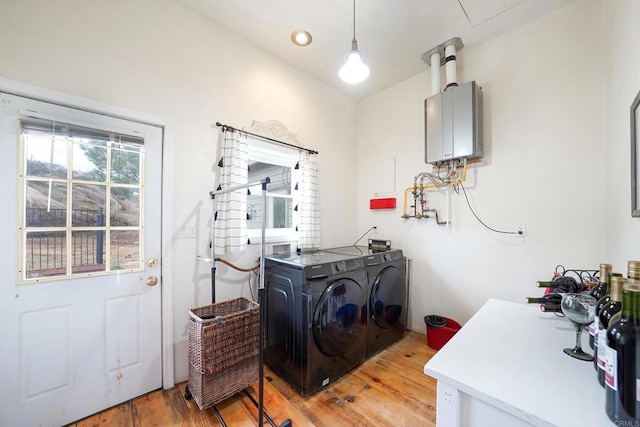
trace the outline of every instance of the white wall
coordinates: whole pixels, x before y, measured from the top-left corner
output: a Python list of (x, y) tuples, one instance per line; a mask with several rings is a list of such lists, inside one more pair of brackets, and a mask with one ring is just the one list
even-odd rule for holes
[[(473, 48), (465, 47), (458, 55), (458, 82), (476, 81), (483, 88), (485, 164), (470, 169), (464, 186), (473, 209), (485, 223), (498, 230), (515, 231), (517, 224), (526, 224), (526, 239), (495, 233), (485, 228), (473, 217), (462, 194), (451, 193), (451, 227), (437, 226), (434, 220), (401, 219), (403, 189), (412, 185), (415, 174), (432, 168), (424, 163), (424, 132), (423, 101), (431, 94), (429, 66), (424, 72), (362, 102), (359, 109), (359, 228), (364, 230), (373, 225), (378, 225), (377, 237), (387, 238), (414, 260), (410, 328), (424, 333), (423, 315), (436, 313), (465, 323), (491, 296), (518, 302), (541, 293), (535, 286), (535, 280), (550, 280), (557, 263), (569, 268), (597, 268), (605, 259), (605, 210), (602, 204), (604, 190), (604, 55), (601, 1), (586, 0), (576, 2), (505, 35)], [(369, 167), (389, 158), (396, 158), (398, 186), (393, 194), (401, 207), (393, 211), (369, 211), (368, 200), (376, 194)], [(445, 215), (448, 205), (445, 193), (429, 192), (429, 206)]]
[(605, 102), (606, 131), (605, 135), (606, 157), (606, 173), (602, 176), (606, 181), (606, 247), (608, 258), (619, 270), (626, 274), (627, 260), (640, 260), (640, 218), (631, 218), (630, 173), (630, 105), (640, 89), (640, 39), (637, 33), (638, 23), (640, 19), (640, 2), (632, 0), (617, 0), (606, 2), (605, 27), (606, 31), (605, 54), (605, 62), (607, 66), (607, 94)]
[[(0, 52), (0, 76), (167, 118), (175, 123), (174, 232), (174, 251), (174, 277), (164, 277), (175, 287), (174, 316), (176, 380), (181, 381), (187, 378), (187, 310), (210, 302), (210, 277), (208, 265), (196, 262), (196, 255), (206, 253), (209, 233), (210, 205), (208, 194), (214, 188), (217, 130), (213, 125), (217, 120), (240, 128), (251, 125), (252, 120), (279, 120), (298, 135), (301, 144), (319, 151), (320, 187), (323, 246), (343, 245), (356, 238), (356, 188), (341, 184), (355, 181), (357, 105), (353, 100), (271, 57), (172, 1), (166, 0), (118, 0), (91, 2), (80, 0), (25, 0), (0, 3)], [(239, 296), (246, 274), (240, 279), (226, 268), (219, 268), (217, 300)], [(180, 227), (189, 223), (197, 226), (197, 239), (178, 239)], [(256, 256), (234, 260), (248, 266)]]

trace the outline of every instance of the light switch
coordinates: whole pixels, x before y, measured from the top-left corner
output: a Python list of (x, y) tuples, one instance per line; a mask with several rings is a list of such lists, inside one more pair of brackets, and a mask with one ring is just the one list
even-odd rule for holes
[(181, 238), (195, 238), (195, 225), (191, 224), (186, 224), (188, 225), (181, 226), (179, 234), (180, 239)]

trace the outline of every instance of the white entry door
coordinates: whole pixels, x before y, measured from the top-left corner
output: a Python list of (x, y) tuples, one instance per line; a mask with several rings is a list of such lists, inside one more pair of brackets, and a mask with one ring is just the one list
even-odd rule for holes
[(0, 237), (0, 407), (0, 426), (61, 426), (161, 387), (162, 375), (161, 346), (161, 205), (162, 129), (156, 127), (11, 95), (0, 93)]

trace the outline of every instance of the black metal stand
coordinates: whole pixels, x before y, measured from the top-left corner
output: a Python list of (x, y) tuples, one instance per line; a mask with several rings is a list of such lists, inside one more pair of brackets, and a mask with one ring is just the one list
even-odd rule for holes
[[(293, 423), (288, 418), (279, 426), (277, 426), (264, 410), (263, 400), (264, 380), (264, 326), (266, 318), (266, 312), (264, 309), (264, 277), (265, 255), (265, 239), (266, 215), (262, 215), (261, 234), (260, 267), (260, 282), (258, 288), (258, 303), (260, 307), (259, 334), (259, 368), (258, 391), (258, 401), (256, 401), (246, 388), (244, 392), (258, 409), (258, 426), (262, 427), (265, 417), (270, 425), (274, 427), (291, 427)], [(262, 191), (262, 207), (266, 206), (266, 187), (271, 178), (267, 177), (259, 182), (238, 186), (223, 190), (219, 190), (210, 192), (210, 196), (212, 201), (211, 248), (211, 287), (212, 303), (215, 303), (216, 268), (215, 263), (218, 259), (215, 256), (214, 226), (215, 216), (215, 195), (241, 190), (260, 184)], [(218, 420), (223, 427), (227, 426), (222, 415), (214, 404), (213, 410)], [(190, 400), (193, 396), (186, 385), (184, 396), (186, 400)]]

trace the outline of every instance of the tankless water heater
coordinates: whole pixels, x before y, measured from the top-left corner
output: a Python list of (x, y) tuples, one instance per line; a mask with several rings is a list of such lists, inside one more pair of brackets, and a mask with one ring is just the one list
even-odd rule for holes
[(473, 81), (458, 86), (450, 86), (444, 91), (425, 99), (425, 163), (435, 164), (454, 159), (475, 159), (483, 157), (482, 118), (482, 97), (481, 88)]

